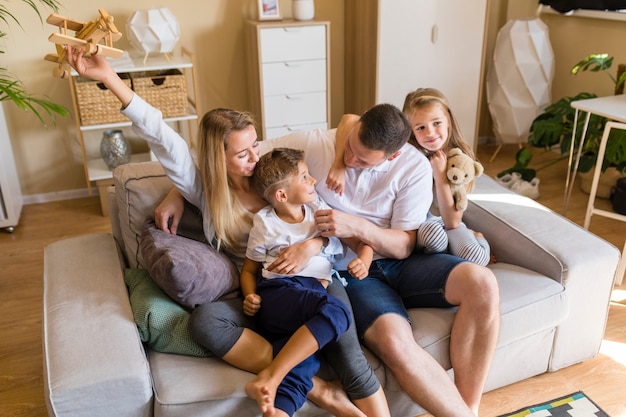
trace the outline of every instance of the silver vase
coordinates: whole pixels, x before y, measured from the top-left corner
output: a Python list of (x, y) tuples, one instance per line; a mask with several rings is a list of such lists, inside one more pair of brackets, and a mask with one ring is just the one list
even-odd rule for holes
[(108, 130), (104, 131), (100, 146), (100, 150), (101, 156), (109, 169), (111, 170), (120, 165), (130, 162), (131, 156), (131, 149), (129, 144), (121, 130)]

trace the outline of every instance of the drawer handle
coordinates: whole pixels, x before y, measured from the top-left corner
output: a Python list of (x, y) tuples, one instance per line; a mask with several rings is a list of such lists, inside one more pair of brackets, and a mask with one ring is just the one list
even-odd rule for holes
[(283, 27), (283, 30), (286, 32), (300, 32), (301, 30), (301, 28), (293, 27)]
[(284, 66), (287, 67), (296, 67), (301, 66), (300, 64), (296, 63), (288, 62), (284, 62)]
[(285, 95), (286, 99), (291, 100), (299, 99), (303, 97), (300, 96), (295, 96), (289, 95)]

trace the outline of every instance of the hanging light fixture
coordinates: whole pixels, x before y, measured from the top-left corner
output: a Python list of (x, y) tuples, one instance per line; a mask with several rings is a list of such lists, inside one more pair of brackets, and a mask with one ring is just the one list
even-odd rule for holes
[(169, 60), (169, 55), (173, 50), (180, 37), (180, 30), (179, 25), (176, 19), (169, 9), (165, 8), (152, 8), (154, 9), (141, 10), (135, 11), (131, 16), (127, 22), (127, 31), (129, 40), (134, 47), (145, 54), (144, 59), (144, 63), (150, 53), (164, 53)]

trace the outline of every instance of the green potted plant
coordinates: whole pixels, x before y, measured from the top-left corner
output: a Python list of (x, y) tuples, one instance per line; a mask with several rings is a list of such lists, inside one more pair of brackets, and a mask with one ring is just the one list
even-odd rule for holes
[[(62, 117), (68, 116), (69, 112), (66, 108), (51, 101), (45, 98), (31, 94), (25, 90), (20, 80), (12, 74), (5, 68), (0, 68), (0, 102), (7, 101), (11, 101), (20, 108), (26, 111), (31, 111), (40, 122), (45, 126), (47, 126), (44, 116), (49, 117), (54, 123), (56, 114)], [(60, 4), (55, 0), (21, 0), (33, 9), (43, 23), (42, 17), (39, 10), (40, 5), (50, 8), (55, 12), (59, 10)], [(8, 10), (7, 6), (3, 4), (0, 8), (0, 20), (7, 26), (11, 21), (21, 26), (17, 18)], [(0, 38), (7, 36), (6, 32), (0, 30)], [(0, 54), (6, 52), (0, 48)]]
[[(529, 146), (550, 149), (558, 145), (560, 149), (561, 157), (547, 164), (555, 163), (567, 155), (572, 145), (572, 135), (576, 110), (571, 107), (571, 102), (579, 100), (597, 97), (594, 93), (582, 92), (574, 96), (562, 98), (550, 105), (532, 121), (528, 142)], [(591, 115), (578, 169), (580, 173), (590, 172), (596, 161), (600, 142), (607, 119), (596, 115)], [(616, 78), (608, 71), (612, 65), (614, 59), (606, 54), (592, 54), (582, 60), (572, 67), (571, 73), (576, 74), (581, 71), (603, 72), (607, 74), (615, 86), (616, 94), (623, 91), (626, 74), (621, 65), (620, 72)], [(620, 130), (612, 130), (608, 142), (602, 168), (603, 172), (612, 167), (622, 174), (626, 171), (626, 131)], [(528, 167), (532, 157), (532, 152), (524, 146), (516, 155), (516, 162), (514, 166), (498, 174), (498, 176), (513, 172), (520, 172), (524, 180), (529, 181), (535, 176), (536, 172), (547, 165), (535, 169)], [(580, 143), (585, 117), (578, 117), (576, 129), (576, 137), (573, 145), (577, 148)]]

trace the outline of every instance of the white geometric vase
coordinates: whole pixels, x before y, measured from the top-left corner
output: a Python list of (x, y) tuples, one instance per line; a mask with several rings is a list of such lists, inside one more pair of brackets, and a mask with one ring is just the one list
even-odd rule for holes
[(551, 88), (554, 75), (554, 54), (549, 39), (547, 26), (539, 19), (511, 20), (498, 32), (491, 65), (488, 70), (486, 85), (487, 100), (494, 127), (494, 133), (499, 143), (518, 143), (527, 142), (532, 121), (551, 103)]

